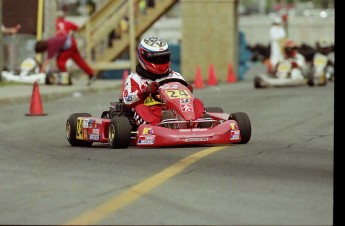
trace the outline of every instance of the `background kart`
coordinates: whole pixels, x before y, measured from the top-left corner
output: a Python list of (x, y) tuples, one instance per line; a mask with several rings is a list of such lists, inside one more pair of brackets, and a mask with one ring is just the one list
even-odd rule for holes
[[(284, 60), (278, 64), (276, 73), (274, 74), (260, 74), (255, 76), (254, 79), (254, 87), (257, 88), (281, 87), (283, 87), (304, 86), (308, 84), (308, 77), (309, 76), (305, 75), (309, 73), (304, 72), (300, 69), (294, 68), (296, 69), (292, 69), (292, 64), (293, 63), (288, 60)], [(294, 73), (292, 73), (292, 70), (294, 70)]]
[(260, 74), (254, 77), (254, 87), (257, 88), (280, 87), (307, 86), (305, 85), (314, 86), (325, 86), (327, 83), (327, 75), (326, 70), (329, 70), (327, 66), (327, 62), (326, 57), (319, 54), (315, 55), (315, 56), (311, 65), (307, 65), (306, 69), (302, 70), (298, 68), (292, 68), (292, 64), (289, 60), (285, 60), (279, 63), (275, 74)]
[(55, 84), (62, 85), (72, 85), (71, 75), (67, 72), (57, 72), (49, 71), (46, 73), (40, 73), (40, 66), (38, 62), (33, 57), (29, 57), (24, 59), (20, 66), (20, 71), (14, 72), (6, 71), (2, 71), (1, 74), (3, 80), (8, 81), (33, 84), (35, 81), (39, 84), (44, 84), (51, 85)]
[(334, 78), (334, 67), (333, 65), (327, 57), (327, 56), (320, 53), (316, 53), (313, 58), (313, 60), (311, 65), (311, 69), (310, 77), (307, 83), (311, 86), (317, 85), (320, 86), (325, 86), (327, 83), (327, 81), (332, 81)]
[(69, 116), (66, 123), (66, 133), (67, 139), (72, 146), (91, 146), (93, 142), (109, 143), (112, 148), (126, 148), (131, 145), (150, 147), (154, 147), (196, 145), (219, 144), (244, 144), (249, 142), (251, 135), (251, 123), (247, 114), (243, 112), (238, 112), (230, 114), (224, 113), (222, 108), (218, 107), (209, 107), (205, 108), (206, 112), (201, 118), (196, 118), (193, 106), (194, 96), (187, 87), (188, 84), (183, 80), (177, 79), (168, 79), (160, 82), (160, 86), (159, 95), (151, 95), (154, 100), (161, 102), (162, 106), (161, 122), (157, 125), (144, 124), (137, 126), (133, 118), (134, 112), (123, 103), (122, 99), (117, 102), (112, 102), (109, 110), (103, 112), (100, 118), (93, 117), (88, 113), (75, 113)]

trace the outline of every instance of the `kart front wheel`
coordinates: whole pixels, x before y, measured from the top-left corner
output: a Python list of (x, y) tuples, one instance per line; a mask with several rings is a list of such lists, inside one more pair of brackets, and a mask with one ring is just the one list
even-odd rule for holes
[(263, 83), (262, 78), (258, 77), (260, 76), (255, 76), (257, 77), (254, 77), (254, 87), (257, 88), (262, 88), (263, 87), (262, 84)]
[(48, 85), (52, 85), (56, 83), (56, 79), (54, 75), (52, 75), (54, 74), (49, 72), (46, 74), (45, 83)]
[(111, 118), (109, 125), (108, 132), (108, 136), (109, 142), (114, 149), (128, 148), (130, 144), (131, 140), (131, 135), (132, 127), (127, 117), (119, 117), (115, 116), (114, 118)]
[(77, 130), (77, 118), (80, 117), (91, 117), (93, 116), (89, 113), (75, 113), (71, 115), (70, 115), (66, 122), (66, 135), (67, 139), (72, 146), (79, 146), (84, 147), (91, 146), (93, 142), (81, 140), (79, 140), (76, 138)]
[(240, 144), (244, 144), (248, 143), (251, 137), (251, 123), (249, 118), (247, 114), (243, 112), (236, 112), (238, 113), (233, 113), (229, 116), (229, 120), (235, 120), (237, 123), (240, 131), (241, 137), (241, 141), (238, 143)]

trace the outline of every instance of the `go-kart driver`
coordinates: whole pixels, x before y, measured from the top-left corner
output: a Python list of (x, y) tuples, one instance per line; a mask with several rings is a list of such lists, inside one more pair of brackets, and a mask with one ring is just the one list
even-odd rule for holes
[[(170, 67), (170, 51), (167, 43), (163, 40), (156, 37), (150, 37), (148, 38), (142, 39), (137, 48), (137, 56), (139, 63), (136, 67), (136, 70), (131, 73), (126, 79), (123, 94), (123, 99), (125, 104), (135, 110), (134, 117), (137, 125), (145, 124), (158, 125), (161, 121), (161, 116), (162, 108), (160, 103), (151, 98), (150, 94), (157, 94), (160, 86), (158, 82), (167, 79), (175, 78), (184, 80), (180, 73), (173, 71)], [(204, 114), (204, 107), (202, 101), (199, 99), (195, 98), (193, 103), (196, 116), (198, 119)], [(191, 92), (193, 92), (193, 88), (190, 83), (188, 87)]]
[(326, 56), (328, 60), (327, 64), (333, 66), (334, 66), (334, 52), (333, 52), (331, 44), (326, 40), (322, 40), (318, 43), (317, 44), (317, 52)]
[(290, 78), (297, 78), (301, 77), (305, 73), (306, 67), (306, 62), (304, 56), (298, 52), (298, 49), (296, 43), (292, 40), (287, 40), (284, 46), (284, 54), (285, 59), (277, 64), (275, 71), (275, 74), (278, 78), (285, 77), (285, 74), (281, 76), (279, 73), (279, 65), (284, 61), (289, 61), (291, 64)]

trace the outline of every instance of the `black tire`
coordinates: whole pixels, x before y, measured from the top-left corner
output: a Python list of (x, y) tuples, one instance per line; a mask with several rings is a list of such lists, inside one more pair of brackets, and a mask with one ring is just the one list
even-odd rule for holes
[(71, 75), (69, 75), (68, 81), (68, 85), (72, 85), (73, 84)]
[(315, 83), (314, 85), (313, 77), (309, 77), (307, 80), (307, 85), (310, 87), (314, 87)]
[(262, 78), (261, 78), (258, 76), (257, 75), (254, 79), (254, 88), (263, 88), (262, 83)]
[(46, 75), (45, 82), (47, 85), (51, 85), (56, 83), (56, 79), (54, 75), (52, 73), (48, 72)]
[[(209, 128), (211, 127), (213, 123), (211, 122), (200, 122), (198, 126), (198, 128)], [(207, 114), (203, 114), (202, 118), (209, 119), (211, 119), (211, 116)]]
[(85, 147), (91, 146), (93, 142), (80, 140), (76, 139), (77, 123), (77, 118), (80, 117), (91, 117), (93, 116), (89, 113), (75, 113), (70, 115), (66, 122), (66, 135), (67, 139), (72, 146), (76, 146)]
[(242, 138), (239, 144), (244, 144), (248, 143), (251, 137), (251, 123), (249, 118), (247, 114), (243, 112), (235, 112), (237, 113), (233, 113), (229, 116), (229, 120), (235, 120), (237, 123), (240, 130), (241, 138)]
[(218, 113), (224, 113), (224, 110), (220, 107), (206, 107), (205, 110), (206, 112), (210, 112), (213, 113), (211, 112)]
[(109, 125), (108, 132), (108, 136), (109, 142), (114, 149), (128, 148), (131, 142), (131, 135), (132, 127), (127, 117), (115, 117), (111, 119)]

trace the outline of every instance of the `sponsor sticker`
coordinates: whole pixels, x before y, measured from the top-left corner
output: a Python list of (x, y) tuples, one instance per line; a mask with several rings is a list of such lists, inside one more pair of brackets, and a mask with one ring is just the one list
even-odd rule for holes
[(98, 134), (99, 136), (100, 132), (100, 129), (92, 129), (92, 134)]
[(92, 128), (92, 126), (94, 121), (90, 119), (88, 121), (88, 128)]
[(88, 139), (88, 135), (86, 130), (84, 130), (83, 133), (83, 140), (87, 140)]
[(85, 128), (88, 128), (89, 119), (84, 119), (83, 122), (83, 126), (81, 127)]
[(149, 136), (145, 135), (147, 136), (140, 136), (138, 139), (138, 144), (143, 145), (150, 144), (154, 144), (155, 138), (155, 136)]
[(207, 141), (210, 139), (207, 137), (189, 137), (191, 138), (186, 138), (186, 140), (184, 141), (189, 142), (196, 142)]
[(90, 134), (89, 137), (90, 140), (99, 140), (100, 136), (101, 135), (95, 134)]
[(182, 104), (186, 103), (190, 103), (190, 99), (188, 98), (185, 99), (184, 97), (184, 99), (180, 99), (180, 103)]
[(83, 125), (83, 120), (78, 118), (77, 121), (76, 136), (76, 138), (81, 140), (83, 139), (82, 135)]
[(208, 130), (207, 128), (195, 128), (191, 129), (179, 129), (179, 132), (204, 132)]
[(129, 101), (127, 102), (132, 101), (132, 96), (131, 95), (127, 95), (129, 96), (125, 97), (126, 101)]
[(238, 127), (236, 123), (232, 122), (230, 122), (230, 126), (232, 130), (238, 130)]
[(238, 130), (233, 130), (232, 132), (231, 130), (230, 136), (230, 140), (236, 140), (240, 139), (240, 131)]
[[(150, 96), (149, 96), (144, 100), (144, 104), (148, 106), (157, 105), (155, 104), (159, 104), (161, 103), (152, 98), (151, 94)], [(157, 97), (160, 98), (159, 94)]]
[(193, 109), (192, 104), (180, 104), (180, 107), (183, 112), (193, 111)]
[(153, 134), (153, 130), (154, 129), (150, 128), (147, 127), (143, 129), (142, 135), (152, 135)]

